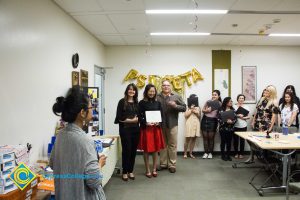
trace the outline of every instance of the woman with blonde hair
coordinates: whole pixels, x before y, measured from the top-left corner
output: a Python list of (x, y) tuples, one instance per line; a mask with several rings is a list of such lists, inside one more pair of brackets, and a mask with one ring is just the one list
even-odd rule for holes
[(273, 128), (276, 118), (276, 114), (278, 114), (278, 113), (277, 92), (275, 86), (271, 85), (269, 85), (268, 87), (267, 85), (265, 92), (265, 96), (261, 98), (256, 108), (256, 113), (254, 117), (254, 119), (252, 123), (252, 128), (256, 131), (263, 131), (272, 132)]

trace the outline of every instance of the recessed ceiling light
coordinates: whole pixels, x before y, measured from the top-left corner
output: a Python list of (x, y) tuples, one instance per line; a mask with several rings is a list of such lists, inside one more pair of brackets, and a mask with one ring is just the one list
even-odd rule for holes
[(300, 37), (300, 34), (281, 34), (277, 33), (279, 34), (272, 33), (274, 34), (269, 34), (269, 36), (273, 36), (284, 37)]
[(199, 10), (193, 9), (195, 10), (145, 10), (145, 13), (148, 14), (224, 14), (228, 13), (228, 10)]
[(152, 32), (154, 33), (150, 33), (150, 35), (157, 36), (201, 36), (210, 35), (210, 33), (193, 32), (192, 32)]

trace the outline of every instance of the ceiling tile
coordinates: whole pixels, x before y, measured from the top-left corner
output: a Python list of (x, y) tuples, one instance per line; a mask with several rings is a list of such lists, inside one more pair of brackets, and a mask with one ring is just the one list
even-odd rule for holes
[(157, 0), (144, 0), (145, 4), (145, 8), (148, 9), (188, 9), (189, 4), (191, 0)]
[(98, 0), (54, 0), (57, 4), (67, 12), (69, 13), (72, 12), (90, 12), (101, 11), (103, 10), (97, 1)]
[(145, 10), (143, 1), (139, 0), (97, 0), (101, 6), (102, 6), (104, 10), (109, 11), (115, 11), (130, 10), (134, 11), (135, 10)]
[[(290, 33), (295, 33), (300, 32), (300, 20), (299, 22), (300, 15), (263, 15), (263, 17), (261, 18), (255, 23), (247, 29), (246, 28), (245, 32), (252, 33), (258, 33), (260, 29), (265, 30), (265, 33), (280, 33), (278, 32), (285, 33), (283, 32)], [(275, 19), (280, 19), (281, 21), (280, 23), (274, 24), (273, 21)], [(264, 27), (269, 24), (271, 25), (271, 29), (267, 29)]]
[(284, 11), (299, 11), (300, 9), (300, 1), (298, 0), (282, 0), (281, 2), (277, 4), (269, 10), (281, 11), (279, 10)]
[(92, 33), (96, 35), (111, 33), (117, 33), (116, 29), (114, 27), (111, 23), (109, 19), (104, 15), (81, 15), (77, 16), (73, 16), (79, 23)]
[(190, 31), (194, 31), (195, 25), (197, 25), (197, 32), (209, 32), (209, 33), (213, 32), (214, 28), (218, 25), (224, 16), (225, 15), (198, 15), (197, 18), (194, 16), (193, 16), (190, 15), (185, 18), (184, 23), (180, 26), (182, 26), (183, 30)]
[(198, 45), (203, 44), (203, 42), (210, 36), (195, 36), (191, 37), (187, 36), (180, 36), (178, 40), (178, 44), (185, 45), (183, 44), (192, 45)]
[(108, 45), (126, 45), (126, 44), (121, 37), (122, 36), (98, 36), (100, 35), (96, 36), (103, 44)]
[(176, 36), (170, 36), (172, 37), (166, 36), (152, 36), (151, 39), (151, 44), (154, 45), (176, 45), (178, 40), (178, 37)]
[[(246, 30), (251, 26), (257, 22), (262, 16), (263, 15), (249, 14), (227, 14), (229, 15), (225, 15), (218, 25), (214, 28), (213, 32), (216, 33), (246, 33), (245, 30)], [(237, 27), (233, 27), (232, 24), (236, 24), (238, 25)], [(257, 30), (253, 31), (255, 32), (246, 32), (249, 33), (257, 33)]]
[(232, 40), (236, 37), (236, 36), (220, 35), (211, 35), (207, 37), (203, 42), (203, 44), (208, 45), (218, 45), (218, 44), (222, 45), (226, 45)]
[(151, 40), (149, 39), (147, 38), (149, 37), (134, 35), (129, 35), (127, 36), (122, 36), (127, 43), (127, 44), (134, 45), (147, 45), (147, 43), (151, 44)]
[(260, 11), (266, 11), (270, 10), (270, 9), (278, 4), (278, 3), (283, 0), (238, 0), (237, 2), (233, 4), (233, 6), (229, 9), (232, 10), (243, 10)]
[[(226, 10), (230, 9), (230, 8), (236, 0), (225, 0), (227, 1), (221, 0), (198, 0), (194, 1), (197, 2), (198, 6), (197, 10), (198, 9), (206, 9), (210, 10), (211, 9), (222, 10)], [(196, 4), (192, 1), (190, 1), (189, 9), (193, 8), (194, 9), (196, 8)]]
[(260, 38), (258, 37), (265, 37), (263, 36), (237, 36), (235, 37), (227, 44), (232, 45), (253, 45), (255, 41), (256, 41)]
[(146, 18), (145, 14), (111, 14), (113, 15), (109, 15), (109, 17), (111, 20), (113, 24), (117, 29), (119, 33), (126, 33), (130, 34), (143, 33), (147, 33), (148, 31), (148, 27)]
[(150, 32), (174, 32), (183, 31), (184, 27), (183, 29), (184, 20), (185, 16), (183, 15), (148, 15), (147, 17), (149, 24), (149, 28)]

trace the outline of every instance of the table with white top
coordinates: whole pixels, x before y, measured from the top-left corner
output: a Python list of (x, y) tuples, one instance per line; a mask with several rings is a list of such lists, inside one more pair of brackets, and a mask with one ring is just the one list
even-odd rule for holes
[[(300, 133), (284, 135), (281, 133), (276, 133), (274, 132), (269, 134), (272, 138), (266, 138), (266, 132), (235, 132), (235, 134), (244, 139), (249, 143), (251, 150), (251, 154), (249, 158), (245, 163), (253, 161), (254, 155), (254, 151), (258, 149), (272, 152), (280, 157), (282, 161), (282, 181), (280, 186), (264, 187), (263, 185), (258, 188), (252, 184), (253, 177), (250, 183), (257, 191), (259, 195), (263, 196), (265, 190), (274, 189), (287, 189), (286, 184), (287, 186), (287, 179), (289, 175), (290, 171), (290, 166), (291, 156), (296, 150), (300, 149)], [(279, 136), (277, 139), (275, 135)]]

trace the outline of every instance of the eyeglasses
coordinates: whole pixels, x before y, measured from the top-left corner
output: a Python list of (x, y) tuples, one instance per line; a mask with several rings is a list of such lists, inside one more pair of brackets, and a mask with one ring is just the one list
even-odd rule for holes
[(170, 87), (170, 85), (161, 85), (164, 87)]

